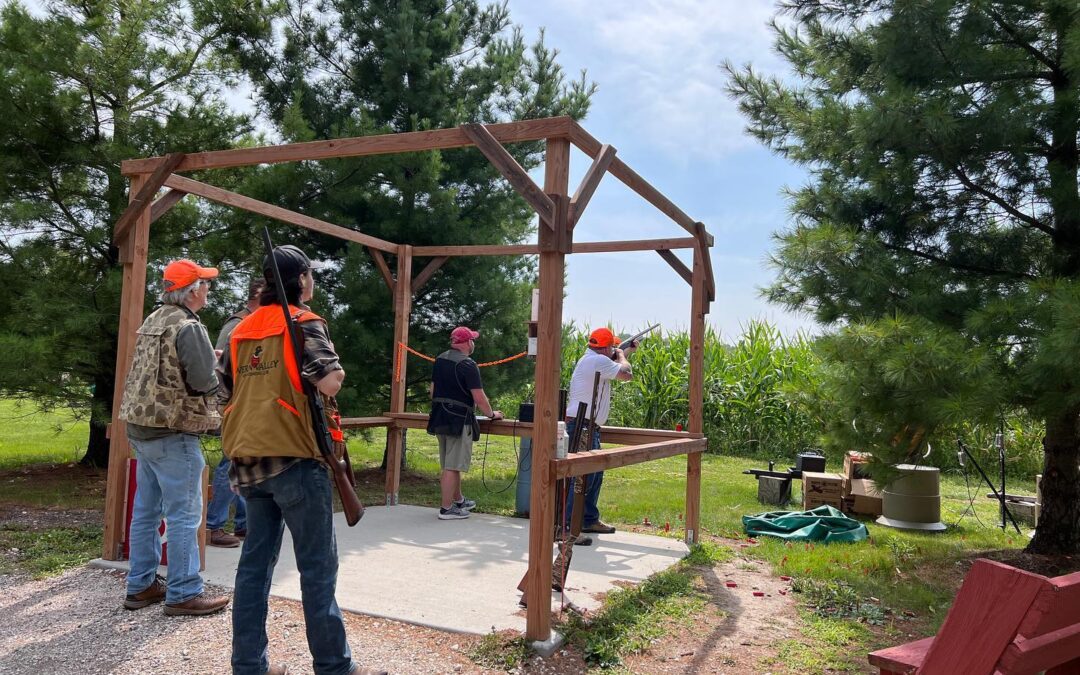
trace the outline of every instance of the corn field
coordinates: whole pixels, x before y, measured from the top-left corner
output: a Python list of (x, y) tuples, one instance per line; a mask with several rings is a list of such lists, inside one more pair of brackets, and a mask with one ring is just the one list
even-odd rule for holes
[[(716, 331), (707, 327), (704, 349), (704, 431), (709, 440), (709, 452), (790, 461), (796, 453), (815, 445), (821, 426), (792, 399), (784, 395), (784, 389), (812, 377), (816, 364), (810, 342), (802, 337), (787, 340), (771, 324), (752, 321), (734, 344), (724, 344)], [(674, 429), (678, 424), (686, 425), (688, 417), (688, 370), (690, 341), (688, 332), (662, 332), (658, 331), (645, 338), (632, 358), (634, 380), (616, 385), (609, 424), (623, 426)], [(576, 362), (586, 348), (588, 333), (570, 325), (563, 334), (562, 385), (567, 385)]]

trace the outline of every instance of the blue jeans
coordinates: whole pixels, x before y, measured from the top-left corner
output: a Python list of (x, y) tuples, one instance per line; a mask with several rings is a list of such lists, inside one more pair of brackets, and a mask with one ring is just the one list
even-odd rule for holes
[(161, 518), (165, 517), (168, 545), (167, 588), (165, 602), (169, 604), (181, 603), (203, 592), (203, 580), (199, 573), (200, 564), (197, 537), (202, 518), (202, 473), (205, 463), (197, 435), (178, 433), (164, 438), (148, 441), (131, 440), (138, 461), (136, 470), (137, 490), (134, 498), (129, 545), (129, 573), (127, 577), (127, 593), (140, 593), (153, 583), (161, 558), (161, 541), (158, 529)]
[(293, 542), (294, 555), (299, 573), (307, 639), (316, 675), (344, 675), (354, 668), (342, 616), (335, 598), (338, 563), (333, 517), (333, 503), (328, 469), (317, 460), (300, 460), (282, 473), (252, 486), (240, 487), (241, 495), (247, 500), (248, 528), (236, 573), (232, 615), (233, 635), (232, 667), (234, 675), (263, 675), (269, 668), (266, 622), (270, 588), (282, 541), (284, 527), (288, 526)]
[[(603, 471), (585, 475), (585, 496), (583, 520), (583, 527), (587, 527), (599, 521), (598, 500), (604, 474)], [(574, 495), (574, 482), (578, 478), (572, 478), (569, 485), (568, 494), (565, 510), (566, 523), (569, 527), (573, 507)], [(589, 445), (590, 449), (600, 449), (600, 431), (596, 429)], [(573, 437), (576, 422), (571, 419), (566, 424), (568, 436)]]
[(234, 530), (246, 530), (246, 504), (243, 498), (232, 492), (228, 473), (232, 462), (226, 457), (222, 457), (214, 473), (212, 485), (212, 495), (207, 508), (207, 529), (212, 530), (223, 528), (229, 519), (229, 508), (235, 501)]

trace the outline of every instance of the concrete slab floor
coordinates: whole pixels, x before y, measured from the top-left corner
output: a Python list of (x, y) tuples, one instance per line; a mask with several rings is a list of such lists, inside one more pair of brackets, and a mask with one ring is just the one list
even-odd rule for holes
[[(438, 521), (436, 508), (401, 505), (368, 507), (362, 520), (353, 529), (347, 526), (341, 513), (335, 515), (339, 556), (338, 603), (343, 610), (427, 626), (441, 630), (480, 634), (506, 629), (525, 631), (525, 613), (517, 604), (520, 594), (515, 588), (527, 569), (528, 520), (481, 514), (462, 520)], [(575, 548), (565, 598), (588, 610), (598, 609), (600, 595), (614, 589), (617, 582), (638, 582), (672, 565), (687, 553), (687, 545), (676, 539), (624, 532), (607, 535), (593, 535), (593, 546)], [(271, 591), (274, 596), (300, 600), (300, 587), (287, 528)], [(241, 550), (207, 547), (205, 581), (232, 588)], [(94, 561), (96, 565), (126, 569), (128, 564)], [(560, 606), (561, 594), (553, 592), (553, 607)]]

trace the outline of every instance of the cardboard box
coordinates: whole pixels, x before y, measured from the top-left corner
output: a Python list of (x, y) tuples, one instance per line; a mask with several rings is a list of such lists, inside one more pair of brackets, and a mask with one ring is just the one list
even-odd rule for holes
[(845, 498), (850, 499), (850, 513), (877, 516), (882, 515), (882, 494), (872, 479), (845, 479)]
[(803, 472), (803, 508), (807, 509), (824, 504), (840, 509), (844, 480), (842, 474), (813, 472)]
[(872, 455), (869, 453), (864, 453), (853, 451), (849, 451), (844, 455), (843, 476), (848, 479), (863, 479), (868, 477), (865, 471), (865, 465), (869, 460)]
[(839, 511), (843, 511), (843, 498), (839, 496), (826, 496), (818, 494), (814, 494), (808, 495), (804, 494), (804, 499), (803, 510), (809, 510), (824, 505), (831, 506)]

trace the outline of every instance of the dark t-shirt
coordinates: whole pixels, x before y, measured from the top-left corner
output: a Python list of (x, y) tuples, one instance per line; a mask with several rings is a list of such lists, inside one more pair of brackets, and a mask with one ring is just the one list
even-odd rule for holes
[(438, 356), (434, 364), (432, 373), (433, 391), (432, 411), (429, 417), (428, 432), (434, 434), (460, 436), (466, 422), (471, 426), (475, 419), (474, 407), (475, 403), (471, 389), (483, 389), (480, 373), (476, 362), (458, 350), (451, 349)]

